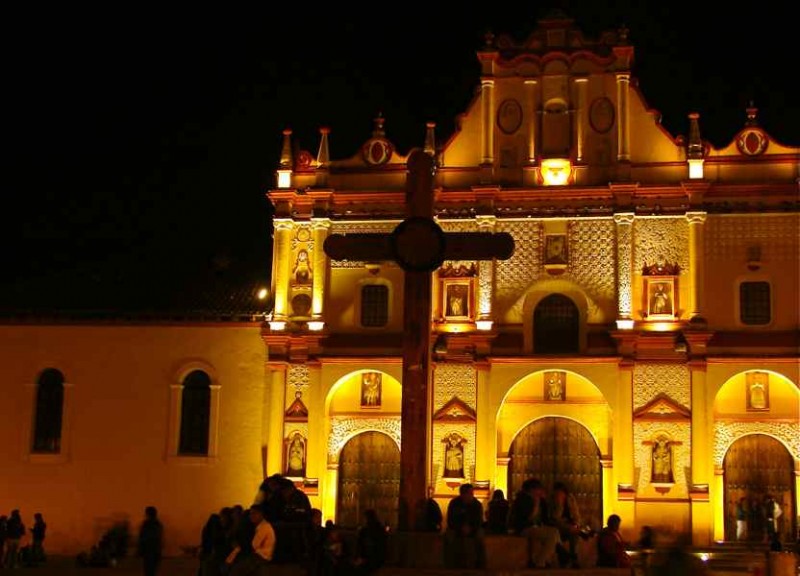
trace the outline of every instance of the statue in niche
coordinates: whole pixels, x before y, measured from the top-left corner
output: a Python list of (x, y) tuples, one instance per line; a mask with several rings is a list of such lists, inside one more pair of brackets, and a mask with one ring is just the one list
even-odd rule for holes
[(300, 249), (297, 254), (295, 266), (293, 272), (294, 280), (296, 285), (309, 285), (311, 282), (311, 271), (308, 252), (304, 249)]
[(567, 242), (566, 235), (560, 234), (556, 235), (552, 234), (545, 237), (545, 265), (562, 265), (567, 264)]
[(361, 408), (380, 408), (381, 404), (381, 399), (382, 375), (378, 372), (365, 372), (362, 374), (361, 393)]
[(458, 434), (452, 433), (444, 440), (445, 446), (445, 455), (444, 478), (464, 478), (464, 461), (463, 440)]
[(668, 285), (661, 283), (655, 285), (652, 293), (650, 310), (652, 314), (670, 314), (671, 312), (669, 289)]
[(305, 440), (301, 434), (298, 432), (294, 433), (288, 443), (287, 454), (286, 477), (304, 477), (306, 466), (306, 451)]
[(549, 401), (561, 401), (565, 400), (565, 373), (554, 371), (554, 372), (545, 372), (545, 399)]
[(652, 450), (652, 467), (651, 482), (656, 483), (674, 483), (673, 468), (673, 460), (672, 447), (669, 438), (661, 436), (653, 441)]
[(756, 411), (769, 410), (768, 384), (768, 374), (764, 373), (748, 373), (747, 378), (747, 409)]

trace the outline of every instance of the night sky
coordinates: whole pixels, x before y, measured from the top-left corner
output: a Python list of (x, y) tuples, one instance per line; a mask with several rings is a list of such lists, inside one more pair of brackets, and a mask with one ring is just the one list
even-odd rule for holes
[(310, 3), (288, 3), (256, 9), (216, 4), (169, 9), (111, 3), (100, 9), (33, 7), (4, 17), (3, 195), (0, 287), (2, 307), (114, 308), (158, 301), (171, 306), (221, 279), (229, 283), (267, 281), (270, 271), (270, 211), (264, 193), (273, 183), (283, 128), (291, 126), (301, 147), (317, 153), (319, 126), (331, 126), (331, 156), (349, 158), (370, 135), (376, 113), (383, 112), (387, 134), (402, 154), (423, 142), (425, 121), (437, 121), (439, 143), (449, 135), (480, 82), (476, 54), (485, 32), (508, 33), (521, 41), (553, 6), (563, 7), (589, 37), (626, 23), (635, 52), (634, 74), (650, 106), (664, 113), (662, 123), (672, 134), (686, 134), (688, 112), (700, 111), (702, 136), (717, 146), (726, 145), (743, 125), (747, 103), (754, 100), (763, 127), (782, 143), (800, 145), (800, 115), (797, 98), (797, 20), (778, 2), (760, 2), (747, 9), (697, 9), (698, 2), (594, 2), (486, 3), (485, 13), (475, 12), (472, 3), (374, 3), (368, 8), (332, 1), (322, 8)]

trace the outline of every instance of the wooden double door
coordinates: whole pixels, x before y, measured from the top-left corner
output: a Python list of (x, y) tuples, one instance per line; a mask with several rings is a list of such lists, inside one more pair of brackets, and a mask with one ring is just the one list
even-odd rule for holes
[(765, 495), (771, 495), (783, 511), (778, 521), (778, 534), (783, 542), (793, 542), (797, 530), (796, 524), (794, 464), (791, 454), (779, 440), (763, 434), (752, 434), (740, 438), (731, 445), (724, 459), (725, 540), (736, 540), (736, 504), (744, 497), (746, 501), (747, 541), (764, 542), (767, 533), (766, 518), (763, 505)]
[(336, 524), (344, 528), (354, 528), (364, 523), (363, 514), (366, 509), (374, 509), (381, 521), (388, 524), (393, 528), (397, 528), (400, 479), (400, 451), (392, 438), (381, 432), (368, 431), (359, 434), (348, 441), (343, 448), (339, 460)]
[(554, 482), (564, 482), (575, 497), (579, 507), (583, 524), (587, 524), (598, 530), (603, 527), (602, 474), (599, 449), (593, 437), (583, 425), (570, 419), (558, 417), (547, 417), (532, 422), (518, 434), (512, 443), (509, 451), (508, 486), (510, 500), (519, 491), (523, 482), (529, 478), (538, 478), (550, 494)]

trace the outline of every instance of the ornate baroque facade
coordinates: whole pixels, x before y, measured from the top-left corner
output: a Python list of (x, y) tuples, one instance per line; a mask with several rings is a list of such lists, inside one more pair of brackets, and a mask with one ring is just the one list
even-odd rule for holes
[[(298, 479), (328, 519), (340, 517), (354, 506), (377, 505), (392, 520), (392, 506), (364, 496), (370, 481), (396, 483), (398, 478), (377, 469), (399, 457), (392, 450), (371, 456), (357, 440), (364, 431), (389, 435), (398, 449), (426, 450), (428, 486), (444, 505), (461, 482), (473, 482), (484, 499), (496, 488), (512, 495), (525, 475), (567, 480), (584, 504), (587, 521), (598, 524), (611, 512), (621, 514), (631, 535), (647, 523), (692, 533), (696, 544), (730, 537), (734, 497), (760, 498), (768, 491), (777, 492), (787, 513), (783, 528), (787, 538), (795, 530), (800, 476), (798, 361), (800, 222), (798, 179), (800, 150), (777, 143), (759, 125), (756, 108), (747, 108), (741, 129), (730, 144), (718, 150), (702, 139), (700, 116), (688, 113), (686, 137), (669, 135), (630, 77), (634, 51), (622, 29), (589, 40), (566, 18), (547, 19), (521, 44), (507, 37), (489, 38), (478, 54), (482, 69), (479, 92), (459, 121), (456, 134), (440, 147), (433, 124), (427, 126), (424, 151), (434, 157), (435, 219), (445, 232), (508, 232), (516, 245), (508, 260), (447, 262), (431, 276), (433, 299), (429, 322), (433, 343), (427, 446), (400, 446), (402, 379), (403, 271), (392, 261), (329, 260), (322, 246), (329, 234), (390, 233), (404, 218), (406, 160), (392, 144), (381, 117), (361, 150), (350, 158), (330, 159), (327, 129), (322, 129), (318, 154), (293, 154), (288, 129), (275, 187), (268, 194), (275, 208), (273, 275), (274, 311), (264, 331), (275, 395), (285, 395), (287, 405), (301, 391), (307, 413), (307, 477)], [(769, 479), (758, 477), (755, 453), (730, 448), (743, 435), (765, 445), (779, 462)], [(272, 426), (267, 462), (270, 472), (286, 469), (282, 446), (296, 426)], [(348, 445), (363, 469), (339, 463)], [(374, 380), (381, 382), (377, 400), (365, 401)]]

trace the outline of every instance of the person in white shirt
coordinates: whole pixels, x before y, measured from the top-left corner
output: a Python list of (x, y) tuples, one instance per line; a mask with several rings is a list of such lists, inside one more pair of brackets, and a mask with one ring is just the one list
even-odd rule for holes
[(249, 518), (255, 530), (252, 542), (252, 552), (244, 557), (238, 557), (243, 554), (241, 546), (236, 546), (226, 560), (226, 564), (231, 566), (230, 576), (260, 576), (266, 574), (266, 567), (272, 560), (276, 543), (276, 535), (273, 527), (265, 518), (261, 509), (258, 505), (253, 505), (249, 511)]

